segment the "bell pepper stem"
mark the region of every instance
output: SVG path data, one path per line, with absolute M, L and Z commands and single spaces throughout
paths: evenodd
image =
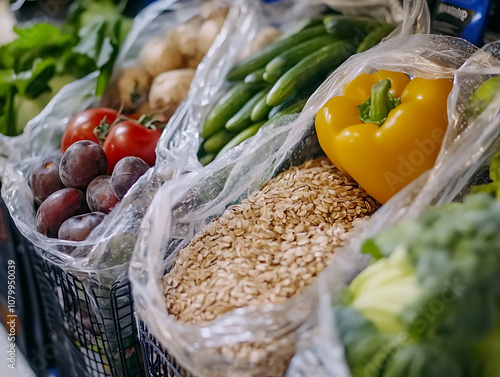
M 385 79 L 374 84 L 371 88 L 371 97 L 366 101 L 362 105 L 358 106 L 359 112 L 359 117 L 362 121 L 376 124 L 380 126 L 387 118 L 390 111 L 400 104 L 400 100 L 393 97 L 390 93 L 391 83 L 389 79 Z
M 390 80 L 386 79 L 374 84 L 371 88 L 371 104 L 369 112 L 369 116 L 371 121 L 377 124 L 382 123 L 387 117 L 392 107 L 388 96 L 391 85 Z

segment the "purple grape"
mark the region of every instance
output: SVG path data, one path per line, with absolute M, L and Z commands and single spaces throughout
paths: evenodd
M 118 199 L 122 200 L 128 191 L 139 178 L 149 169 L 149 165 L 144 161 L 137 157 L 125 157 L 116 164 L 111 177 L 111 186 L 114 193 Z
M 93 229 L 97 227 L 103 220 L 106 215 L 100 212 L 93 212 L 85 214 L 72 217 L 67 220 L 63 223 L 59 229 L 58 236 L 59 239 L 73 241 L 83 241 L 86 239 Z
M 108 165 L 108 160 L 104 151 L 100 145 L 91 141 L 83 140 L 75 143 L 70 146 L 63 155 L 61 161 L 59 170 L 62 183 L 67 187 L 72 188 L 76 188 L 84 191 L 93 179 L 101 175 L 106 174 Z
M 33 191 L 35 202 L 40 205 L 48 196 L 57 191 L 65 188 L 59 176 L 59 167 L 61 159 L 61 156 L 53 156 L 46 158 L 36 165 L 31 174 L 30 185 Z
M 37 231 L 46 236 L 52 238 L 57 238 L 59 229 L 62 223 L 72 217 L 83 213 L 85 209 L 85 195 L 79 190 L 71 188 L 65 188 L 67 189 L 62 189 L 50 195 L 40 206 L 37 212 L 36 221 Z
M 108 215 L 120 200 L 116 197 L 111 188 L 111 177 L 106 175 L 102 175 L 94 179 L 88 186 L 86 196 L 87 202 L 91 211 L 96 212 L 102 212 Z

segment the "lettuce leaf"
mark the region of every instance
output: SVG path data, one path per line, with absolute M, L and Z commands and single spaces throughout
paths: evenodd
M 68 83 L 70 79 L 81 78 L 94 71 L 100 71 L 95 95 L 101 95 L 104 91 L 111 74 L 120 47 L 130 29 L 132 21 L 122 15 L 126 2 L 115 3 L 110 0 L 99 1 L 91 0 L 82 0 L 75 2 L 70 20 L 61 28 L 45 23 L 38 23 L 28 28 L 14 27 L 18 38 L 11 43 L 0 47 L 0 132 L 8 136 L 14 136 L 21 133 L 26 123 L 43 109 L 60 88 L 60 83 Z
M 18 35 L 17 39 L 9 44 L 0 47 L 0 69 L 6 69 L 11 68 L 17 73 L 31 70 L 35 60 L 47 58 L 56 58 L 61 55 L 67 50 L 72 48 L 77 42 L 76 38 L 71 35 L 64 34 L 56 27 L 50 24 L 42 23 L 38 23 L 29 28 L 14 27 L 14 31 Z

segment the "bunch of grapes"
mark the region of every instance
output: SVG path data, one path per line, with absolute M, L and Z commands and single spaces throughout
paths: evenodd
M 72 144 L 62 156 L 55 156 L 47 158 L 37 165 L 32 172 L 30 184 L 33 192 L 35 201 L 39 206 L 36 217 L 36 224 L 38 232 L 48 237 L 74 241 L 82 241 L 86 239 L 93 229 L 99 225 L 102 221 L 123 198 L 135 182 L 149 169 L 149 165 L 138 157 L 126 157 L 120 160 L 114 168 L 111 176 L 107 175 L 108 167 L 108 158 L 100 145 L 92 141 L 84 140 Z

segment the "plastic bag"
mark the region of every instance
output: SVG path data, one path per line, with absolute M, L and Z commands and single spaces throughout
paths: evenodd
M 242 1 L 239 6 L 231 8 L 231 19 L 226 21 L 226 26 L 217 37 L 211 49 L 198 69 L 192 82 L 188 96 L 170 120 L 158 143 L 157 152 L 158 160 L 168 160 L 170 154 L 163 154 L 166 150 L 177 156 L 188 156 L 197 161 L 196 155 L 199 145 L 199 130 L 210 109 L 228 88 L 225 78 L 227 73 L 236 61 L 244 46 L 248 45 L 264 25 L 278 26 L 285 32 L 295 25 L 297 18 L 307 19 L 318 13 L 324 6 L 309 7 L 304 1 L 298 0 L 288 1 L 282 4 L 263 5 L 259 0 Z
M 27 134 L 32 127 L 32 136 L 21 135 L 14 137 L 10 137 L 0 134 L 0 178 L 11 154 L 19 154 L 14 158 L 19 159 L 31 155 L 38 155 L 43 156 L 51 153 L 60 140 L 65 127 L 69 119 L 76 113 L 85 109 L 95 100 L 93 96 L 96 86 L 97 75 L 93 73 L 86 77 L 65 86 L 50 102 L 43 111 L 29 122 L 23 133 Z M 137 50 L 143 46 L 143 40 L 153 30 L 159 27 L 160 22 L 155 21 L 161 13 L 171 5 L 176 0 L 164 0 L 158 2 L 137 16 L 134 22 L 134 26 L 120 51 L 120 55 L 115 65 L 115 71 L 125 65 L 136 59 Z M 31 143 L 27 148 L 26 142 Z
M 251 0 L 243 3 L 238 16 L 232 18 L 233 22 L 228 22 L 227 29 L 223 30 L 214 43 L 214 47 L 208 54 L 203 66 L 198 69 L 191 86 L 188 96 L 176 113 L 170 120 L 158 144 L 157 152 L 160 159 L 167 159 L 168 155 L 163 156 L 162 151 L 168 150 L 179 156 L 186 155 L 197 161 L 196 155 L 200 145 L 199 133 L 208 114 L 217 101 L 227 90 L 229 86 L 225 79 L 226 75 L 235 63 L 244 46 L 248 45 L 262 27 L 269 25 L 279 27 L 285 35 L 297 26 L 297 20 L 306 20 L 313 17 L 326 8 L 324 4 L 329 2 L 302 0 L 289 0 L 273 4 L 263 4 L 257 0 Z M 427 33 L 430 29 L 430 18 L 426 1 L 416 0 L 404 1 L 403 7 L 399 6 L 398 10 L 391 8 L 391 14 L 384 5 L 382 14 L 371 11 L 370 15 L 388 22 L 400 23 L 399 27 L 387 38 L 416 33 Z M 366 14 L 366 8 L 360 5 L 377 4 L 370 9 L 382 9 L 381 2 L 369 0 L 339 0 L 331 4 L 334 10 L 348 10 L 349 14 Z
M 96 75 L 92 75 L 64 87 L 39 116 L 30 122 L 24 135 L 20 137 L 20 147 L 10 157 L 3 180 L 2 195 L 18 228 L 25 237 L 26 251 L 32 258 L 35 264 L 35 275 L 44 303 L 45 317 L 52 335 L 57 338 L 55 353 L 66 356 L 57 360 L 58 368 L 72 375 L 112 376 L 116 377 L 141 375 L 143 370 L 133 313 L 133 305 L 128 278 L 128 264 L 136 242 L 139 225 L 157 189 L 164 181 L 175 177 L 182 172 L 190 169 L 184 160 L 172 156 L 167 163 L 158 163 L 139 180 L 122 201 L 105 219 L 84 242 L 79 243 L 47 238 L 36 232 L 33 195 L 27 181 L 34 165 L 47 155 L 60 154 L 59 148 L 61 137 L 70 118 L 90 106 L 98 107 L 98 99 L 93 96 L 96 84 Z M 201 12 L 200 7 L 203 1 L 165 0 L 157 3 L 146 9 L 135 19 L 134 24 L 115 67 L 115 72 L 136 63 L 138 53 L 146 40 L 179 24 Z
M 409 73 L 427 73 L 428 77 L 452 77 L 453 70 L 458 68 L 475 49 L 471 44 L 458 45 L 438 44 L 439 39 L 431 36 L 415 36 L 387 42 L 372 51 L 352 57 L 331 76 L 310 99 L 301 115 L 279 118 L 269 126 L 261 129 L 257 135 L 204 168 L 167 183 L 160 189 L 141 227 L 140 237 L 132 260 L 130 273 L 138 315 L 158 341 L 193 374 L 207 376 L 271 375 L 288 362 L 295 350 L 296 332 L 313 310 L 317 299 L 313 286 L 279 306 L 253 307 L 240 308 L 209 323 L 201 325 L 187 325 L 176 322 L 167 312 L 160 279 L 171 266 L 178 252 L 190 242 L 194 235 L 215 218 L 219 217 L 230 204 L 237 203 L 292 164 L 299 164 L 321 153 L 315 135 L 313 121 L 316 112 L 332 96 L 339 93 L 344 84 L 362 72 L 393 67 L 384 60 L 394 58 L 394 66 Z M 237 347 L 251 343 L 257 351 L 250 355 L 238 354 Z M 184 131 L 197 135 L 198 129 L 186 122 Z M 430 46 L 437 42 L 436 50 Z M 410 64 L 406 70 L 404 64 Z
M 126 197 L 92 234 L 83 242 L 71 242 L 48 238 L 36 232 L 35 219 L 36 213 L 33 204 L 33 195 L 28 183 L 29 174 L 36 163 L 46 156 L 60 154 L 59 147 L 62 135 L 69 120 L 76 114 L 97 103 L 99 99 L 93 96 L 96 84 L 97 74 L 92 74 L 64 87 L 41 113 L 28 124 L 24 134 L 20 137 L 19 148 L 13 150 L 3 176 L 2 195 L 19 230 L 30 242 L 44 252 L 44 257 L 66 270 L 82 271 L 102 268 L 104 274 L 110 274 L 115 278 L 124 278 L 128 272 L 128 262 L 132 253 L 139 224 L 156 190 L 163 181 L 171 178 L 186 168 L 185 162 L 173 156 L 169 161 L 169 165 L 159 163 L 140 179 Z M 200 12 L 201 0 L 184 1 L 174 0 L 164 0 L 156 3 L 142 11 L 134 21 L 134 25 L 125 43 L 115 67 L 116 72 L 125 67 L 136 62 L 139 52 L 146 40 L 193 17 Z M 106 270 L 113 266 L 112 272 Z
M 494 155 L 500 148 L 500 92 L 493 101 L 479 116 L 473 117 L 467 113 L 466 105 L 471 95 L 476 88 L 490 77 L 500 75 L 500 43 L 496 42 L 485 46 L 473 54 L 455 74 L 454 87 L 448 103 L 450 128 L 444 143 L 448 146 L 443 149 L 433 169 L 423 176 L 376 213 L 364 228 L 364 237 L 355 239 L 337 252 L 343 269 L 331 269 L 320 277 L 319 287 L 318 326 L 315 330 L 314 341 L 304 339 L 304 351 L 295 356 L 287 377 L 307 376 L 301 370 L 316 368 L 330 376 L 341 377 L 350 377 L 344 354 L 344 348 L 337 336 L 332 307 L 332 299 L 336 297 L 340 289 L 350 282 L 372 259 L 368 256 L 361 256 L 360 249 L 363 239 L 390 227 L 403 220 L 417 218 L 428 206 L 436 206 L 453 201 L 460 201 L 470 190 L 472 186 L 487 183 L 489 179 L 489 165 Z
M 345 14 L 351 14 L 371 16 L 386 20 L 388 23 L 392 20 L 398 22 L 402 22 L 404 18 L 403 6 L 401 2 L 397 0 L 391 0 L 387 1 L 383 0 L 357 0 L 353 1 L 337 0 L 325 0 L 323 2 Z M 311 3 L 316 3 L 321 2 L 318 0 L 310 0 Z

